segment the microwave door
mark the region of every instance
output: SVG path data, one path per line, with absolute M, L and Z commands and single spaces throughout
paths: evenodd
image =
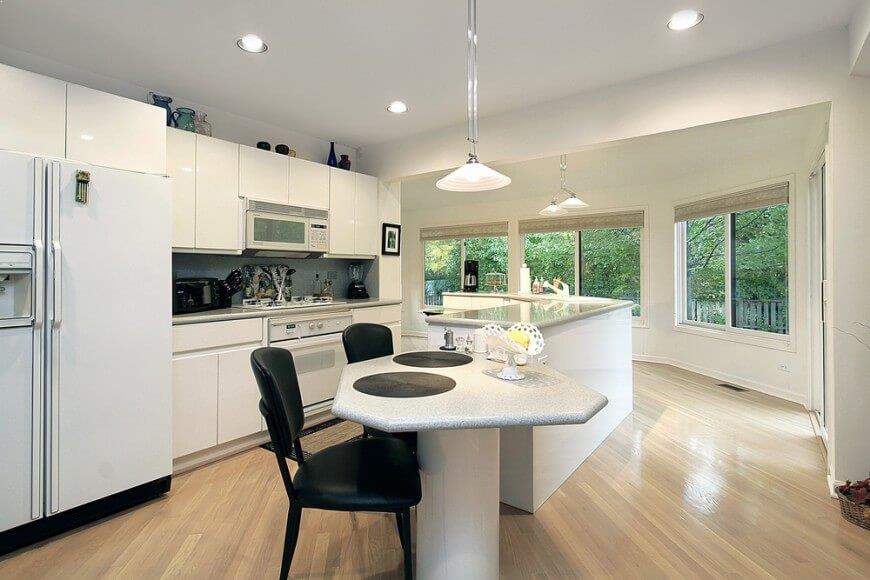
M 246 248 L 253 249 L 288 251 L 307 251 L 309 247 L 309 219 L 302 217 L 263 212 L 248 211 L 246 222 Z

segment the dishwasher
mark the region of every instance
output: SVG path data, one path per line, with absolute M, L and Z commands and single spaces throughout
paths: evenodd
M 342 341 L 342 331 L 352 323 L 352 317 L 349 310 L 335 312 L 292 315 L 269 319 L 269 346 L 288 350 L 293 356 L 302 398 L 306 416 L 330 408 L 338 387 L 341 373 L 347 362 Z

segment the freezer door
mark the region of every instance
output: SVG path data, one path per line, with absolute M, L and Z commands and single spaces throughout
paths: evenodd
M 41 218 L 42 199 L 44 195 L 42 186 L 42 177 L 43 165 L 42 160 L 28 155 L 0 151 L 0 244 L 31 245 L 35 237 L 41 237 L 41 230 L 36 223 L 35 216 Z M 38 190 L 40 195 L 35 195 Z
M 171 210 L 168 178 L 77 164 L 53 162 L 50 171 L 49 291 L 47 305 L 51 349 L 49 353 L 49 473 L 48 514 L 54 514 L 171 474 Z M 90 172 L 86 198 L 77 195 L 77 178 L 83 178 L 79 171 Z

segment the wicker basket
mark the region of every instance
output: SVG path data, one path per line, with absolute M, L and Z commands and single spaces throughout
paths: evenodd
M 863 505 L 853 502 L 839 490 L 835 490 L 839 499 L 841 508 L 841 512 L 844 518 L 853 523 L 866 529 L 870 530 L 870 505 Z

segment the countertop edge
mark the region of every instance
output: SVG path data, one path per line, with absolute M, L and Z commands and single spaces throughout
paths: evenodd
M 591 318 L 617 310 L 625 308 L 631 308 L 634 304 L 630 301 L 618 301 L 617 303 L 608 305 L 595 310 L 573 314 L 567 314 L 562 318 L 555 320 L 542 322 L 537 324 L 538 328 L 543 328 L 555 326 L 570 322 Z M 425 321 L 429 324 L 440 324 L 456 326 L 481 327 L 491 323 L 502 325 L 511 325 L 521 321 L 507 320 L 491 320 L 471 319 L 451 316 L 450 315 L 433 315 L 426 317 Z M 480 309 L 466 309 L 462 312 L 485 310 L 489 308 L 482 308 Z
M 303 308 L 294 308 L 264 311 L 238 309 L 234 312 L 222 312 L 218 314 L 212 314 L 208 312 L 172 316 L 172 326 L 212 322 L 258 318 L 265 318 L 275 316 L 285 316 L 297 313 L 301 314 L 313 312 L 331 312 L 350 309 L 378 307 L 402 304 L 402 299 L 365 299 L 367 300 L 354 301 L 350 300 L 340 304 L 332 304 L 320 306 L 314 306 Z
M 411 421 L 390 421 L 375 417 L 334 404 L 331 411 L 333 415 L 339 418 L 352 421 L 390 433 L 420 431 L 498 428 L 529 426 L 541 426 L 578 425 L 586 423 L 599 413 L 609 402 L 608 398 L 596 392 L 600 399 L 594 405 L 581 413 L 568 413 L 547 417 L 543 419 L 533 417 L 487 418 L 483 417 L 474 419 L 453 419 L 446 417 L 440 422 L 423 423 Z

